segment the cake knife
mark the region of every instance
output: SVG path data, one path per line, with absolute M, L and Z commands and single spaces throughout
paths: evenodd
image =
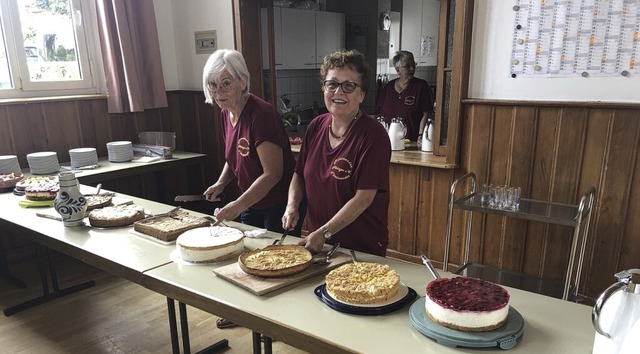
M 174 198 L 175 203 L 176 202 L 183 202 L 198 201 L 202 201 L 207 200 L 208 195 L 202 194 L 198 194 L 196 195 L 179 195 Z M 213 200 L 211 201 L 220 201 L 224 199 L 224 195 L 225 194 L 221 193 Z

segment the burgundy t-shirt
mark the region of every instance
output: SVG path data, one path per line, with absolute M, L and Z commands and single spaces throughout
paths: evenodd
M 408 86 L 399 94 L 395 89 L 395 83 L 398 79 L 393 80 L 388 83 L 384 87 L 378 98 L 375 111 L 384 116 L 387 122 L 390 123 L 392 118 L 398 117 L 402 117 L 404 123 L 407 127 L 407 133 L 406 137 L 412 141 L 417 141 L 420 127 L 420 122 L 424 112 L 430 112 L 433 110 L 434 102 L 430 87 L 426 81 L 413 77 L 409 82 Z
M 263 174 L 262 166 L 256 148 L 266 140 L 282 148 L 283 162 L 283 172 L 281 180 L 272 188 L 264 198 L 251 207 L 258 209 L 264 209 L 287 200 L 289 187 L 295 163 L 288 137 L 279 114 L 270 104 L 251 93 L 235 127 L 230 122 L 230 113 L 227 109 L 222 111 L 225 140 L 225 158 L 236 178 L 239 189 L 243 192 L 247 190 L 257 178 Z
M 334 149 L 329 145 L 328 126 L 331 121 L 331 113 L 326 113 L 315 118 L 308 126 L 304 137 L 295 171 L 299 176 L 303 176 L 308 205 L 306 219 L 309 231 L 315 231 L 332 218 L 355 194 L 358 189 L 374 189 L 378 191 L 372 204 L 348 226 L 333 235 L 329 243 L 339 242 L 344 247 L 382 256 L 386 255 L 388 242 L 389 170 L 391 151 L 388 135 L 380 124 L 365 113 L 355 122 L 341 144 Z

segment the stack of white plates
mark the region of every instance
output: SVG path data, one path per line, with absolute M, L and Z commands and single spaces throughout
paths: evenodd
M 4 156 L 0 156 L 0 173 L 19 173 L 22 171 L 21 170 L 18 159 L 16 155 L 2 155 Z
M 94 166 L 98 164 L 98 158 L 97 153 L 95 148 L 78 148 L 69 150 L 71 168 L 79 168 L 83 167 Z
M 131 141 L 115 141 L 107 143 L 108 156 L 108 160 L 112 162 L 122 162 L 131 161 L 133 158 L 133 149 Z
M 59 172 L 60 168 L 56 152 L 35 152 L 27 155 L 27 158 L 31 174 L 45 175 Z

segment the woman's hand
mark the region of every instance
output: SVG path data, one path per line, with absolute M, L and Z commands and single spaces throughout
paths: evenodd
M 296 227 L 299 220 L 299 213 L 297 208 L 288 205 L 282 218 L 282 225 L 283 229 L 287 230 L 291 230 L 295 228 Z
M 222 208 L 216 208 L 214 212 L 214 217 L 219 221 L 215 225 L 224 221 L 232 221 L 236 219 L 240 215 L 244 209 L 240 206 L 238 204 L 236 201 L 232 201 Z
M 204 193 L 202 194 L 206 195 L 206 200 L 212 202 L 216 202 L 221 200 L 222 199 L 218 197 L 224 190 L 224 186 L 220 185 L 217 183 L 208 187 Z
M 299 245 L 303 246 L 312 253 L 317 253 L 321 251 L 325 242 L 325 239 L 321 231 L 318 229 L 302 239 L 298 244 Z

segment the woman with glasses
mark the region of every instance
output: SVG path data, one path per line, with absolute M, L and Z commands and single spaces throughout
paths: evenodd
M 375 110 L 377 114 L 384 116 L 386 123 L 389 124 L 393 118 L 398 117 L 403 118 L 403 122 L 407 128 L 407 133 L 406 138 L 412 141 L 420 141 L 430 113 L 434 110 L 434 101 L 431 90 L 428 83 L 424 80 L 414 77 L 416 66 L 413 54 L 408 51 L 398 51 L 393 58 L 393 63 L 399 78 L 393 80 L 386 84 L 378 97 Z
M 208 201 L 220 201 L 219 196 L 227 185 L 235 180 L 242 194 L 236 200 L 228 202 L 222 209 L 216 209 L 215 215 L 219 222 L 236 219 L 238 215 L 243 223 L 280 233 L 284 231 L 282 227 L 281 218 L 287 202 L 287 192 L 293 171 L 295 162 L 287 135 L 279 113 L 269 103 L 250 93 L 250 75 L 243 57 L 237 50 L 221 49 L 213 53 L 208 59 L 203 70 L 203 86 L 206 103 L 219 105 L 221 112 L 225 145 L 225 164 L 218 180 L 204 191 Z M 220 319 L 216 322 L 219 328 L 232 327 L 233 323 L 225 319 Z M 291 226 L 291 234 L 300 235 L 301 224 Z
M 325 104 L 329 112 L 318 116 L 307 127 L 290 187 L 287 207 L 282 220 L 284 228 L 291 228 L 299 222 L 298 206 L 305 197 L 307 201 L 306 223 L 310 233 L 298 243 L 314 253 L 320 251 L 325 243 L 339 243 L 344 247 L 378 255 L 385 256 L 388 243 L 388 230 L 387 223 L 389 200 L 389 165 L 391 150 L 387 133 L 379 123 L 361 110 L 360 106 L 369 88 L 370 72 L 363 55 L 355 50 L 336 52 L 325 56 L 320 72 Z

